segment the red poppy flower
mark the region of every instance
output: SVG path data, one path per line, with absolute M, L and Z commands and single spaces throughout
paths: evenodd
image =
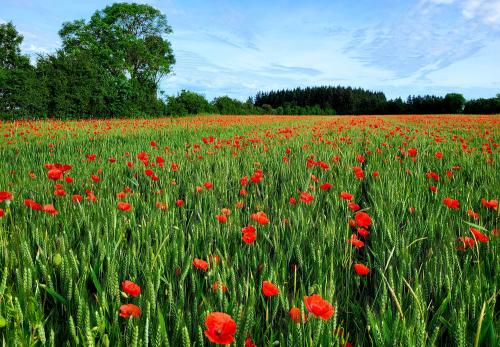
M 72 201 L 75 202 L 81 202 L 83 199 L 84 198 L 80 195 L 76 194 L 72 196 Z
M 149 169 L 147 169 L 144 171 L 145 175 L 150 177 L 153 176 L 154 173 L 153 170 Z
M 332 184 L 328 182 L 323 183 L 321 186 L 320 184 L 320 189 L 325 190 L 327 190 L 331 188 L 332 186 Z
M 437 152 L 436 151 L 435 156 L 437 159 L 441 159 L 443 157 L 443 153 L 441 152 Z
M 1 207 L 0 210 L 0 217 L 4 217 L 5 215 L 5 213 L 3 209 Z
M 290 197 L 289 202 L 290 204 L 295 205 L 297 201 L 296 202 L 296 198 L 292 197 Z
M 364 242 L 358 239 L 356 234 L 352 234 L 350 240 L 347 241 L 355 247 L 358 248 L 363 248 L 364 246 Z
M 435 192 L 437 189 L 437 187 L 435 186 L 430 186 L 429 189 L 431 192 Z
M 134 297 L 136 297 L 140 295 L 141 294 L 141 290 L 140 286 L 133 282 L 128 280 L 126 280 L 122 282 L 122 290 L 126 293 Z
M 346 200 L 351 201 L 353 199 L 353 195 L 347 192 L 341 192 L 340 195 L 341 198 Z
M 50 169 L 47 174 L 49 179 L 54 180 L 54 181 L 58 180 L 62 178 L 63 172 L 61 170 L 57 169 Z
M 310 204 L 314 199 L 314 197 L 308 193 L 306 192 L 301 192 L 300 195 L 300 199 L 303 203 L 308 204 Z
M 269 222 L 269 220 L 264 212 L 260 211 L 251 215 L 252 220 L 256 221 L 257 222 L 262 225 L 268 224 Z
M 262 292 L 264 296 L 269 297 L 274 296 L 279 294 L 279 290 L 278 287 L 271 282 L 269 281 L 263 281 L 262 286 Z
M 136 318 L 140 316 L 141 314 L 141 309 L 137 306 L 133 304 L 125 304 L 120 307 L 120 312 L 119 316 L 125 318 L 133 317 Z
M 355 218 L 356 224 L 361 227 L 368 227 L 371 223 L 372 222 L 371 218 L 367 213 L 363 212 L 358 212 L 357 214 L 356 212 Z
M 249 180 L 248 176 L 243 176 L 245 177 L 240 178 L 240 182 L 241 186 L 245 186 L 247 185 Z
M 476 240 L 483 243 L 487 243 L 489 241 L 489 237 L 484 234 L 480 231 L 472 227 L 470 227 L 470 230 L 471 232 L 474 236 Z
M 354 168 L 353 166 L 353 170 L 355 174 L 355 176 L 359 179 L 363 179 L 365 176 L 363 171 L 361 167 L 359 167 L 355 166 Z
M 471 209 L 470 208 L 467 212 L 470 217 L 476 220 L 480 218 L 479 214 L 475 212 Z
M 487 208 L 491 208 L 497 210 L 498 206 L 498 201 L 496 200 L 492 200 L 488 201 L 484 198 L 483 197 L 481 201 L 483 206 Z
M 458 209 L 459 207 L 459 201 L 448 197 L 443 199 L 443 203 L 448 207 L 454 209 Z
M 439 181 L 439 175 L 437 173 L 433 172 L 430 172 L 426 173 L 426 175 L 427 178 L 432 178 L 435 182 Z
M 243 227 L 241 231 L 243 232 L 241 233 L 255 233 L 256 230 L 254 226 L 250 225 Z
M 315 294 L 311 296 L 304 296 L 304 302 L 306 306 L 307 310 L 315 316 L 320 318 L 324 320 L 328 320 L 333 316 L 334 312 L 334 308 L 329 302 L 325 300 L 318 294 Z
M 212 342 L 216 344 L 227 345 L 231 344 L 234 340 L 234 334 L 236 333 L 237 327 L 235 322 L 230 315 L 220 312 L 213 312 L 208 315 L 205 320 L 205 325 L 207 329 L 204 332 L 205 336 Z
M 119 210 L 123 211 L 127 211 L 131 210 L 132 207 L 130 203 L 124 202 L 118 202 L 118 204 L 117 205 Z
M 222 214 L 226 216 L 228 216 L 232 213 L 231 212 L 228 208 L 222 208 L 221 211 Z
M 258 346 L 254 343 L 253 342 L 251 338 L 249 337 L 248 336 L 245 340 L 244 347 L 256 347 Z
M 411 157 L 415 157 L 417 154 L 417 149 L 415 148 L 409 148 L 408 151 L 408 155 Z
M 372 174 L 373 177 L 378 177 L 379 176 L 379 172 L 377 171 L 373 171 Z
M 354 269 L 357 274 L 361 276 L 367 275 L 370 271 L 370 269 L 366 266 L 358 263 L 354 265 Z
M 350 210 L 354 212 L 360 209 L 360 206 L 357 204 L 351 201 L 347 203 L 347 205 Z
M 473 248 L 475 245 L 475 241 L 473 238 L 469 237 L 459 237 L 458 240 L 458 244 L 456 247 L 457 250 L 464 251 L 468 248 Z
M 52 204 L 48 204 L 43 206 L 43 211 L 52 215 L 57 215 L 58 213 L 58 212 Z
M 176 204 L 179 208 L 180 207 L 184 205 L 184 201 L 180 199 L 179 198 L 176 202 Z
M 62 189 L 58 189 L 54 190 L 54 195 L 57 196 L 65 196 L 66 194 L 66 192 Z
M 302 315 L 300 309 L 296 307 L 292 307 L 289 311 L 289 315 L 291 319 L 294 323 L 299 324 L 302 322 Z
M 224 215 L 217 215 L 216 218 L 220 223 L 226 223 L 227 221 L 227 217 Z
M 13 196 L 12 193 L 11 193 L 7 191 L 0 191 L 0 203 L 1 203 L 6 200 L 12 200 Z
M 36 202 L 35 201 L 31 199 L 25 199 L 24 201 L 24 205 L 30 207 L 31 207 L 32 204 Z
M 92 181 L 96 183 L 100 181 L 100 177 L 96 175 L 92 174 L 94 175 L 91 175 L 91 177 Z
M 360 236 L 364 237 L 368 237 L 369 235 L 369 231 L 364 228 L 357 228 L 357 232 Z
M 209 182 L 205 182 L 204 185 L 205 188 L 209 190 L 213 188 L 213 183 Z
M 207 271 L 207 270 L 209 266 L 208 262 L 205 261 L 197 258 L 196 257 L 193 261 L 193 265 L 198 269 L 205 271 Z
M 87 200 L 91 202 L 95 202 L 97 199 L 93 192 L 92 191 L 88 191 L 86 192 L 87 194 Z
M 247 244 L 252 244 L 256 239 L 256 234 L 253 232 L 244 232 L 242 235 L 242 240 Z
M 259 169 L 257 170 L 255 170 L 254 174 L 250 178 L 253 183 L 257 183 L 261 182 L 261 181 L 263 177 L 263 171 Z
M 39 204 L 34 201 L 35 200 L 29 199 L 25 199 L 24 203 L 25 205 L 30 207 L 34 210 L 38 210 L 39 211 L 43 209 L 43 207 Z

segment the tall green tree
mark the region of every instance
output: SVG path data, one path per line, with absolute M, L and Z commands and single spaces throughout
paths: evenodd
M 0 116 L 12 116 L 12 115 L 40 113 L 43 109 L 44 89 L 36 77 L 35 70 L 30 64 L 29 57 L 21 54 L 20 47 L 24 38 L 16 29 L 12 22 L 0 24 Z
M 466 101 L 463 95 L 462 94 L 454 93 L 449 93 L 445 95 L 444 101 L 446 112 L 447 113 L 457 114 L 458 113 L 462 113 L 464 109 Z
M 72 53 L 84 50 L 96 57 L 113 74 L 123 74 L 133 81 L 144 83 L 149 83 L 156 87 L 161 77 L 171 72 L 171 68 L 175 61 L 171 45 L 164 37 L 172 32 L 165 15 L 152 6 L 144 4 L 116 3 L 100 11 L 95 12 L 88 22 L 81 20 L 65 23 L 59 32 L 65 52 Z
M 169 96 L 167 102 L 168 114 L 177 116 L 198 114 L 203 113 L 209 113 L 213 112 L 212 106 L 203 95 L 189 91 L 183 90 L 175 96 Z

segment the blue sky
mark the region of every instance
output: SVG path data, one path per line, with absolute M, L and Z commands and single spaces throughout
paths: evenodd
M 243 100 L 261 90 L 317 85 L 348 85 L 383 91 L 390 98 L 412 94 L 433 94 L 442 95 L 449 91 L 463 93 L 467 98 L 490 97 L 500 93 L 500 0 L 418 0 L 414 1 L 392 0 L 301 1 L 295 0 L 262 1 L 194 0 L 153 0 L 137 2 L 148 3 L 158 8 L 165 14 L 174 31 L 168 38 L 172 43 L 177 62 L 173 74 L 161 81 L 161 88 L 168 94 L 174 94 L 184 88 L 202 93 L 210 99 L 219 95 L 227 95 Z M 51 53 L 61 45 L 57 33 L 63 22 L 90 17 L 93 12 L 113 2 L 90 0 L 72 3 L 62 0 L 0 0 L 0 22 L 13 21 L 25 38 L 22 48 L 26 54 Z

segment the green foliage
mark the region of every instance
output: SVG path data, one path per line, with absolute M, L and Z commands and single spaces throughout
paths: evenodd
M 11 22 L 4 24 L 0 24 L 0 114 L 9 114 L 13 115 L 25 113 L 36 114 L 42 111 L 42 105 L 44 97 L 44 87 L 37 78 L 35 70 L 30 64 L 28 57 L 21 54 L 20 48 L 23 38 L 17 31 L 12 23 Z
M 482 98 L 467 101 L 464 109 L 464 113 L 473 114 L 500 114 L 500 94 L 497 94 L 496 97 L 486 99 Z
M 165 104 L 158 96 L 158 85 L 161 78 L 170 72 L 175 60 L 170 43 L 163 37 L 172 32 L 164 14 L 149 5 L 138 4 L 116 3 L 100 11 L 95 12 L 88 22 L 83 19 L 65 23 L 59 32 L 62 42 L 62 48 L 55 53 L 38 57 L 36 67 L 31 66 L 27 57 L 21 55 L 19 48 L 23 38 L 17 32 L 11 22 L 0 26 L 0 114 L 4 117 L 20 116 L 27 115 L 31 116 L 82 117 L 88 116 L 101 117 L 151 115 L 160 115 L 166 112 Z
M 187 115 L 191 115 L 205 113 L 211 113 L 213 109 L 210 104 L 203 95 L 189 91 L 183 90 L 176 96 L 169 96 L 167 102 L 167 114 L 172 115 L 180 116 Z
M 380 92 L 373 92 L 357 88 L 345 87 L 322 86 L 318 87 L 297 88 L 289 90 L 282 90 L 266 92 L 259 92 L 255 98 L 255 106 L 276 108 L 283 107 L 283 114 L 325 114 L 329 113 L 336 114 L 374 114 L 379 112 L 386 100 L 384 93 Z
M 446 109 L 446 113 L 455 114 L 462 113 L 464 109 L 465 105 L 465 101 L 466 101 L 462 94 L 452 93 L 450 93 L 445 95 L 444 102 L 444 106 Z

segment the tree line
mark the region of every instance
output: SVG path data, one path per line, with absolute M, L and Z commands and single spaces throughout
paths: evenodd
M 63 46 L 52 54 L 38 55 L 35 64 L 31 64 L 30 59 L 21 53 L 20 48 L 23 38 L 11 22 L 0 25 L 0 114 L 10 117 L 26 115 L 46 115 L 60 117 L 80 117 L 89 116 L 100 117 L 150 115 L 166 114 L 165 102 L 160 99 L 158 87 L 161 78 L 169 73 L 175 61 L 170 42 L 164 38 L 173 31 L 167 22 L 166 16 L 152 6 L 140 4 L 116 3 L 92 14 L 88 21 L 82 19 L 64 23 L 59 33 Z
M 64 23 L 59 33 L 63 46 L 51 54 L 39 55 L 34 62 L 21 52 L 22 37 L 12 22 L 0 24 L 0 119 L 48 117 L 68 118 L 101 117 L 124 117 L 201 114 L 267 114 L 290 115 L 371 114 L 424 114 L 457 113 L 485 114 L 500 113 L 500 94 L 492 98 L 483 98 L 466 101 L 461 94 L 450 93 L 444 96 L 411 96 L 404 100 L 400 98 L 388 100 L 383 92 L 340 86 L 324 86 L 277 90 L 257 93 L 256 97 L 241 101 L 224 95 L 209 101 L 203 95 L 190 91 L 182 90 L 177 95 L 167 96 L 159 88 L 160 80 L 170 73 L 175 60 L 171 44 L 165 37 L 173 32 L 165 15 L 152 6 L 144 4 L 116 3 L 94 13 L 89 20 L 82 19 Z

